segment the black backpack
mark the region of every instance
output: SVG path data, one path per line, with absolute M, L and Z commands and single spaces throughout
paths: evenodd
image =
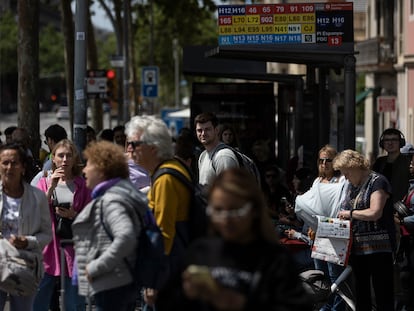
M 207 227 L 208 219 L 206 214 L 207 200 L 204 191 L 203 187 L 197 182 L 194 176 L 190 170 L 182 162 L 182 164 L 187 170 L 191 177 L 191 181 L 184 175 L 179 171 L 175 169 L 166 167 L 160 168 L 156 171 L 152 177 L 152 183 L 154 183 L 157 178 L 165 174 L 169 174 L 173 176 L 177 179 L 188 188 L 191 194 L 191 205 L 189 211 L 188 225 L 189 231 L 189 242 L 203 236 L 207 233 Z

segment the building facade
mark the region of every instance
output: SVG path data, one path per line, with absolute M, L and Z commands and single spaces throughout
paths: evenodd
M 383 130 L 390 127 L 399 129 L 404 133 L 407 142 L 413 143 L 414 139 L 414 126 L 413 122 L 414 104 L 414 43 L 411 38 L 414 33 L 414 0 L 397 0 L 379 1 L 369 0 L 367 7 L 366 30 L 366 39 L 356 45 L 357 57 L 357 71 L 365 76 L 365 88 L 370 91 L 365 99 L 365 136 L 367 144 L 367 153 L 376 156 L 382 153 L 378 145 L 379 138 Z

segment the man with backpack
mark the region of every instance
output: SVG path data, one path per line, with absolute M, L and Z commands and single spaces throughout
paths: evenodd
M 133 147 L 133 152 L 132 156 L 135 162 L 150 172 L 152 183 L 148 195 L 149 206 L 153 212 L 158 226 L 160 227 L 164 240 L 165 254 L 168 255 L 169 276 L 177 273 L 183 254 L 189 243 L 189 239 L 188 220 L 192 194 L 190 189 L 176 176 L 170 171 L 178 171 L 180 176 L 184 176 L 190 182 L 192 182 L 190 173 L 186 165 L 174 157 L 172 140 L 168 129 L 164 122 L 160 119 L 152 116 L 134 116 L 126 125 L 127 145 Z M 146 290 L 145 294 L 149 304 L 153 304 L 155 299 L 155 292 L 151 290 Z
M 230 148 L 226 148 L 225 144 L 221 142 L 219 136 L 218 119 L 214 113 L 206 112 L 196 116 L 194 123 L 197 137 L 200 143 L 204 146 L 205 150 L 201 153 L 198 161 L 199 175 L 199 183 L 204 186 L 209 184 L 214 177 L 224 170 L 234 167 L 239 167 L 239 162 L 235 153 Z

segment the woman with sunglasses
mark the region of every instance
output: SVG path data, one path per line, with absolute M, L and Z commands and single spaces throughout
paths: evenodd
M 296 310 L 310 310 L 309 298 L 300 283 L 294 262 L 285 248 L 278 244 L 276 234 L 268 214 L 263 194 L 252 176 L 243 169 L 233 168 L 224 171 L 218 175 L 212 184 L 209 191 L 209 203 L 207 211 L 211 224 L 212 231 L 210 236 L 195 242 L 189 249 L 184 266 L 183 272 L 180 276 L 181 282 L 181 291 L 178 295 L 173 290 L 177 284 L 170 285 L 160 294 L 158 310 Z
M 316 224 L 313 222 L 317 219 L 311 215 L 319 215 L 329 217 L 337 217 L 340 205 L 339 205 L 344 188 L 345 178 L 341 175 L 339 171 L 334 170 L 333 165 L 333 160 L 337 154 L 336 150 L 333 146 L 325 145 L 319 150 L 317 162 L 318 170 L 318 176 L 314 181 L 310 190 L 303 195 L 299 195 L 296 200 L 296 205 L 295 210 L 299 218 L 302 218 L 311 229 L 310 236 L 314 236 L 314 231 L 316 231 Z M 333 283 L 343 271 L 344 267 L 318 259 L 314 259 L 315 268 L 324 272 L 330 282 Z M 333 294 L 327 304 L 323 306 L 320 310 L 325 311 L 340 311 L 345 310 L 346 305 L 343 299 L 338 294 Z M 304 214 L 307 204 L 309 204 L 309 212 L 307 216 Z
M 334 170 L 333 165 L 333 160 L 337 154 L 337 152 L 335 148 L 329 145 L 326 145 L 319 150 L 318 163 L 318 168 L 319 176 L 314 180 L 314 185 L 318 183 L 323 184 L 344 183 L 344 177 L 340 175 L 340 171 Z M 344 267 L 332 263 L 317 259 L 315 259 L 314 262 L 316 269 L 324 271 L 325 275 L 329 276 L 329 281 L 333 283 L 339 276 L 343 271 Z M 334 293 L 326 305 L 321 308 L 321 311 L 327 311 L 331 310 L 334 311 L 345 310 L 346 305 L 343 299 L 338 295 Z M 330 215 L 322 215 L 325 216 L 332 216 Z

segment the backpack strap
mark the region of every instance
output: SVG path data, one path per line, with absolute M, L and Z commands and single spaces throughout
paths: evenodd
M 233 152 L 236 157 L 239 164 L 239 167 L 243 167 L 243 161 L 242 157 L 239 153 L 238 151 L 237 151 L 232 147 L 226 144 L 222 143 L 220 143 L 216 149 L 214 151 L 211 157 L 211 164 L 214 171 L 216 172 L 216 168 L 214 164 L 214 158 L 217 152 L 223 149 L 229 149 Z
M 175 169 L 167 167 L 163 167 L 165 168 L 159 168 L 152 176 L 152 183 L 153 183 L 161 176 L 167 174 L 174 176 L 177 179 L 183 184 L 191 191 L 193 191 L 194 187 L 194 185 L 186 178 L 184 174 Z

